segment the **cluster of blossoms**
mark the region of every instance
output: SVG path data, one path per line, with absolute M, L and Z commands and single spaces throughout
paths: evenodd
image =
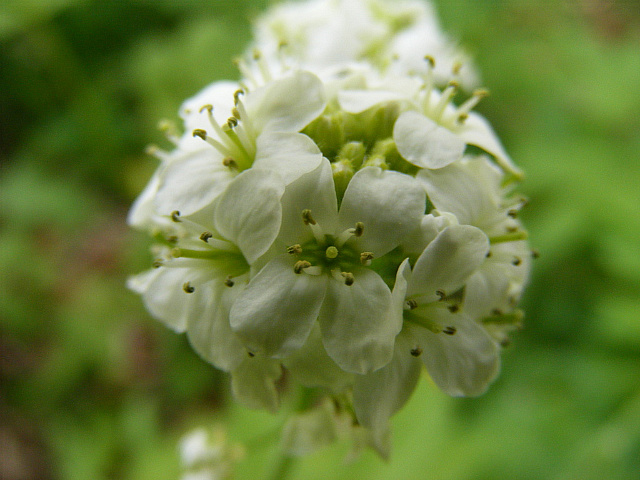
M 452 396 L 481 395 L 499 372 L 499 351 L 509 331 L 518 325 L 523 314 L 516 308 L 529 273 L 531 254 L 517 214 L 525 201 L 512 190 L 522 175 L 504 150 L 487 121 L 471 110 L 487 93 L 478 89 L 463 102 L 455 103 L 463 72 L 422 1 L 388 4 L 379 0 L 315 0 L 276 8 L 257 23 L 257 42 L 239 63 L 243 78 L 237 82 L 217 82 L 185 102 L 180 111 L 185 134 L 167 129 L 175 148 L 170 152 L 153 149 L 161 164 L 130 212 L 129 221 L 135 227 L 150 231 L 156 240 L 154 267 L 128 281 L 153 315 L 177 331 L 186 333 L 195 350 L 207 361 L 231 374 L 234 397 L 248 406 L 277 411 L 284 387 L 293 383 L 328 394 L 333 402 L 316 402 L 317 408 L 293 419 L 287 430 L 290 439 L 301 435 L 294 425 L 345 425 L 345 417 L 353 435 L 386 456 L 389 446 L 389 418 L 409 399 L 424 366 L 435 384 Z M 448 66 L 450 81 L 442 85 L 442 65 Z M 414 45 L 434 51 L 429 57 Z M 474 83 L 471 73 L 462 83 Z

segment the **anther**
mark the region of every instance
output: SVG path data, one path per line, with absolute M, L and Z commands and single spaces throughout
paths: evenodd
M 306 209 L 302 211 L 302 218 L 305 225 L 310 225 L 308 224 L 315 225 L 316 223 L 311 214 L 311 210 L 310 209 Z
M 186 282 L 185 284 L 184 282 L 182 289 L 183 287 L 184 292 L 189 293 L 189 294 L 194 292 L 195 290 L 195 288 L 189 283 L 191 282 Z
M 502 310 L 498 308 L 495 308 L 491 310 L 491 313 L 496 316 L 500 316 L 504 314 L 503 313 Z
M 435 68 L 435 59 L 433 56 L 429 55 L 425 55 L 424 60 L 429 64 L 430 68 Z
M 199 110 L 199 113 L 201 113 L 206 110 L 208 113 L 212 113 L 213 109 L 213 106 L 210 104 L 205 104 L 207 105 L 203 105 Z
M 532 251 L 531 249 L 531 255 L 533 259 L 538 259 L 540 256 L 540 252 L 537 250 L 533 249 Z
M 360 263 L 366 266 L 370 265 L 371 261 L 374 258 L 374 254 L 371 252 L 362 252 L 360 255 Z
M 452 313 L 456 313 L 458 312 L 460 307 L 457 305 L 454 304 L 452 305 L 447 306 L 448 311 Z
M 359 237 L 363 235 L 364 229 L 364 224 L 361 222 L 357 222 L 355 226 L 354 236 Z
M 166 241 L 171 244 L 176 244 L 178 241 L 178 237 L 174 235 L 171 235 L 166 238 Z
M 463 66 L 464 65 L 460 62 L 454 62 L 453 66 L 452 67 L 452 71 L 453 75 L 459 75 L 460 72 Z
M 200 129 L 194 129 L 192 133 L 193 137 L 200 137 L 201 139 L 206 141 L 207 137 L 207 133 L 206 130 Z
M 233 95 L 234 101 L 234 105 L 236 105 L 239 103 L 240 99 L 239 99 L 241 95 L 244 96 L 245 92 L 241 89 L 239 89 L 235 91 Z
M 442 329 L 442 333 L 444 333 L 448 335 L 453 335 L 455 334 L 457 330 L 455 327 L 451 326 L 447 326 Z
M 325 252 L 325 256 L 329 259 L 336 259 L 339 253 L 338 249 L 334 246 L 328 246 Z
M 519 257 L 514 257 L 514 258 L 511 263 L 515 266 L 519 266 L 522 262 L 522 259 Z
M 233 287 L 235 283 L 234 282 L 231 276 L 228 276 L 224 281 L 224 285 L 228 287 Z
M 418 306 L 418 304 L 416 300 L 414 299 L 410 299 L 405 302 L 405 303 L 411 311 L 417 308 Z
M 206 231 L 202 233 L 199 238 L 206 243 L 207 243 L 209 239 L 213 237 L 213 234 L 210 232 Z
M 490 251 L 488 251 L 485 256 L 486 258 L 490 258 L 492 256 L 492 252 Z
M 446 296 L 446 293 L 442 290 L 438 289 L 440 290 L 436 290 L 436 294 L 439 298 L 440 302 L 441 301 L 445 300 Z
M 302 249 L 301 245 L 297 244 L 290 246 L 287 249 L 287 253 L 294 255 L 298 255 L 302 253 Z
M 508 216 L 515 219 L 518 215 L 518 210 L 516 209 L 510 209 L 507 213 Z
M 353 274 L 349 272 L 343 272 L 340 274 L 344 277 L 344 281 L 345 285 L 350 286 L 355 282 L 355 279 Z
M 294 266 L 294 272 L 297 274 L 301 274 L 305 268 L 307 268 L 311 267 L 311 263 L 307 261 L 303 260 L 299 261 L 297 261 Z
M 180 213 L 177 209 L 170 214 L 170 215 L 173 222 L 180 223 L 181 221 L 179 217 L 180 217 Z
M 251 358 L 255 357 L 255 354 L 253 352 L 247 351 L 248 356 Z
M 419 357 L 423 352 L 422 348 L 420 346 L 416 346 L 410 350 L 411 355 L 415 357 Z
M 155 259 L 152 264 L 152 267 L 155 268 L 159 268 L 163 266 L 164 264 L 163 260 L 161 259 Z
M 238 119 L 234 117 L 230 117 L 227 121 L 227 124 L 230 129 L 237 127 L 238 123 Z
M 233 158 L 229 157 L 225 157 L 222 161 L 223 166 L 227 167 L 231 169 L 238 169 L 238 167 L 237 163 Z

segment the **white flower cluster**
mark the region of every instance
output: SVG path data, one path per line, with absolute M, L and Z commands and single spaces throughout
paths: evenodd
M 388 450 L 388 420 L 411 396 L 424 365 L 435 384 L 453 396 L 480 395 L 499 372 L 499 347 L 523 315 L 516 308 L 529 272 L 531 252 L 517 214 L 525 201 L 512 190 L 521 176 L 485 119 L 471 110 L 487 92 L 478 89 L 464 102 L 454 104 L 460 69 L 453 66 L 452 81 L 438 89 L 438 65 L 454 65 L 431 14 L 420 1 L 390 5 L 378 0 L 314 0 L 276 8 L 258 23 L 258 40 L 249 59 L 239 62 L 244 78 L 238 82 L 217 82 L 183 104 L 181 111 L 185 134 L 168 133 L 176 148 L 169 152 L 154 150 L 161 164 L 132 209 L 129 220 L 132 226 L 150 231 L 156 240 L 154 268 L 129 280 L 130 288 L 141 294 L 149 312 L 178 332 L 186 332 L 195 350 L 206 360 L 231 374 L 234 396 L 249 406 L 277 411 L 283 383 L 292 382 L 329 392 L 341 408 L 337 418 L 348 412 L 367 433 L 367 442 L 384 455 Z M 422 59 L 422 70 L 410 67 L 426 35 L 435 54 Z M 285 43 L 292 53 L 282 56 L 278 46 Z

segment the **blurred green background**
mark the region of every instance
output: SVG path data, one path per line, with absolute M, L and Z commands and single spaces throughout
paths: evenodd
M 272 2 L 241 0 L 7 0 L 0 7 L 0 156 L 1 164 L 0 267 L 2 280 L 0 300 L 0 477 L 4 480 L 51 479 L 177 479 L 180 471 L 176 442 L 190 427 L 223 425 L 232 443 L 243 442 L 249 455 L 237 466 L 238 478 L 260 479 L 271 467 L 282 417 L 246 410 L 231 401 L 225 376 L 200 360 L 185 341 L 149 317 L 138 298 L 124 288 L 125 278 L 149 265 L 148 239 L 125 226 L 126 210 L 154 170 L 155 161 L 143 153 L 147 143 L 169 146 L 155 126 L 163 118 L 175 119 L 179 103 L 215 79 L 238 77 L 230 58 L 241 53 L 250 37 L 250 19 Z M 387 465 L 368 452 L 359 460 L 344 467 L 345 441 L 295 463 L 290 478 L 307 479 L 629 479 L 640 477 L 640 1 L 440 0 L 437 4 L 443 26 L 471 52 L 492 95 L 477 108 L 490 119 L 515 161 L 528 173 L 521 189 L 532 201 L 522 214 L 534 247 L 541 251 L 523 306 L 527 313 L 525 327 L 503 354 L 503 374 L 486 395 L 477 399 L 450 399 L 423 380 L 407 407 L 394 418 L 394 451 Z

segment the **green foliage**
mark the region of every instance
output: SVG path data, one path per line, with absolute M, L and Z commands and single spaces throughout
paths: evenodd
M 161 118 L 175 119 L 181 101 L 215 79 L 237 77 L 230 58 L 242 52 L 248 38 L 250 16 L 266 6 L 267 1 L 150 1 L 8 1 L 0 7 L 0 108 L 2 112 L 0 244 L 0 319 L 2 439 L 14 446 L 14 455 L 0 454 L 0 475 L 4 479 L 178 479 L 176 442 L 191 426 L 222 424 L 232 442 L 243 442 L 249 455 L 238 467 L 238 478 L 262 478 L 277 447 L 278 430 L 286 416 L 249 411 L 231 402 L 226 377 L 196 357 L 186 341 L 149 318 L 138 298 L 123 287 L 126 277 L 147 267 L 147 241 L 124 225 L 128 205 L 145 184 L 156 164 L 142 154 L 146 143 L 165 141 L 155 127 Z M 436 390 L 425 377 L 411 402 L 395 419 L 393 460 L 385 465 L 369 452 L 345 467 L 346 441 L 329 447 L 293 465 L 290 478 L 447 479 L 632 479 L 640 469 L 640 315 L 639 204 L 640 158 L 639 10 L 637 2 L 458 1 L 437 3 L 444 24 L 475 56 L 492 96 L 479 105 L 527 176 L 522 188 L 532 201 L 522 214 L 534 247 L 541 251 L 523 307 L 526 312 L 525 329 L 514 334 L 513 345 L 505 351 L 502 376 L 486 395 L 477 399 L 450 399 Z

